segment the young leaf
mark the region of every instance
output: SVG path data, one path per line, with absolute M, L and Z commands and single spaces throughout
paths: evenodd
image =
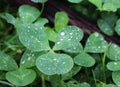
M 95 63 L 95 62 L 94 58 L 90 56 L 90 55 L 83 52 L 79 54 L 74 58 L 74 60 L 75 64 L 86 67 L 90 67 L 94 65 Z
M 0 70 L 2 70 L 9 71 L 14 70 L 18 68 L 17 64 L 14 59 L 9 56 L 6 54 L 0 51 Z
M 107 68 L 112 71 L 119 71 L 120 69 L 120 61 L 113 61 L 115 62 L 110 62 L 107 64 Z
M 113 84 L 108 84 L 104 87 L 119 87 Z
M 21 19 L 24 23 L 31 23 L 35 21 L 40 15 L 40 11 L 36 8 L 32 6 L 26 5 L 22 5 L 21 7 L 20 5 L 19 11 L 19 15 Z
M 59 32 L 57 39 L 55 43 L 55 45 L 53 49 L 56 50 L 62 50 L 69 51 L 70 48 L 70 52 L 76 52 L 77 50 L 81 50 L 80 44 L 79 43 L 81 42 L 79 42 L 83 37 L 83 31 L 77 27 L 75 26 L 69 26 L 65 27 L 61 32 Z M 78 46 L 80 49 L 77 49 Z
M 35 26 L 39 28 L 40 27 L 44 27 L 45 24 L 49 22 L 48 21 L 46 18 L 41 18 L 37 20 L 34 24 Z
M 63 28 L 67 26 L 69 19 L 66 13 L 64 12 L 57 12 L 55 15 L 55 30 L 58 32 L 60 32 Z
M 117 61 L 120 60 L 120 47 L 115 44 L 111 44 L 108 49 L 107 52 L 107 56 L 109 59 Z
M 49 40 L 55 42 L 57 37 L 57 33 L 52 29 L 49 27 L 47 27 L 45 31 Z
M 16 20 L 11 14 L 7 13 L 5 13 L 5 15 L 0 16 L 4 19 L 9 23 L 13 24 L 14 25 Z
M 43 3 L 47 2 L 47 0 L 30 0 L 36 3 Z
M 38 69 L 42 72 L 47 75 L 62 74 L 64 74 L 68 72 L 72 69 L 73 65 L 73 61 L 71 57 L 65 54 L 59 54 L 52 52 L 48 52 L 48 53 L 41 56 L 36 60 L 36 65 Z
M 6 79 L 13 84 L 17 86 L 25 86 L 31 83 L 35 80 L 36 76 L 36 75 L 35 71 L 34 71 L 30 69 L 17 69 L 19 70 L 7 72 L 6 75 Z
M 107 42 L 104 40 L 103 36 L 96 32 L 92 34 L 88 37 L 84 50 L 86 51 L 84 52 L 98 53 L 102 53 L 106 51 L 108 46 Z
M 105 21 L 106 20 L 100 19 L 97 21 L 99 27 L 102 32 L 109 36 L 112 36 L 114 33 L 114 29 L 110 26 L 112 25 L 107 24 L 109 23 Z
M 84 0 L 68 0 L 69 2 L 74 3 L 79 3 L 83 1 Z
M 99 10 L 101 10 L 102 4 L 102 0 L 87 0 L 96 6 Z
M 114 83 L 119 87 L 120 85 L 120 71 L 115 71 L 117 72 L 112 72 L 112 78 Z
M 19 38 L 22 44 L 30 50 L 33 51 L 40 51 L 49 50 L 50 49 L 47 36 L 46 36 L 45 32 L 45 28 L 43 27 L 39 27 L 39 28 L 32 24 L 30 24 L 26 25 L 28 24 L 24 25 L 25 24 L 21 25 L 19 24 L 15 27 L 17 27 L 17 31 L 19 36 Z
M 115 29 L 116 33 L 120 36 L 120 19 L 118 19 L 118 21 L 116 23 Z
M 45 53 L 46 52 L 33 52 L 29 50 L 26 50 L 21 59 L 20 63 L 20 67 L 23 68 L 29 68 L 35 66 L 36 59 L 39 57 L 37 56 L 39 56 Z

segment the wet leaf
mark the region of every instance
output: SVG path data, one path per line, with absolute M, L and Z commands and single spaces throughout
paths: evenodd
M 120 85 L 120 71 L 115 71 L 117 72 L 112 72 L 112 78 L 114 83 L 119 87 Z
M 108 46 L 107 42 L 104 40 L 103 36 L 96 32 L 92 34 L 88 37 L 88 38 L 86 42 L 85 49 L 84 47 L 85 52 L 98 53 L 102 53 L 106 51 Z
M 99 19 L 98 22 L 97 22 L 99 27 L 102 32 L 109 36 L 112 36 L 114 33 L 114 29 L 110 26 L 112 25 L 107 24 L 109 23 L 102 19 Z
M 57 12 L 55 15 L 55 30 L 58 32 L 60 32 L 63 28 L 67 26 L 69 19 L 66 13 L 64 12 Z
M 36 3 L 44 3 L 48 1 L 49 0 L 30 0 Z
M 108 84 L 104 87 L 119 87 L 113 84 Z
M 36 8 L 32 6 L 28 5 L 22 5 L 21 7 L 20 5 L 19 11 L 19 15 L 21 19 L 24 23 L 31 23 L 35 21 L 40 15 L 40 11 Z
M 34 71 L 30 69 L 17 69 L 19 70 L 7 72 L 6 77 L 7 80 L 13 84 L 19 86 L 25 86 L 31 83 L 35 80 L 36 76 L 36 75 L 35 71 Z
M 69 2 L 74 3 L 79 3 L 83 1 L 84 0 L 68 0 Z
M 34 24 L 36 28 L 37 26 L 39 28 L 40 27 L 44 27 L 45 24 L 49 22 L 48 21 L 46 18 L 42 18 L 38 19 Z
M 55 42 L 57 37 L 57 33 L 52 29 L 48 27 L 47 27 L 46 31 L 45 31 L 49 40 Z
M 109 59 L 117 61 L 120 60 L 120 47 L 115 44 L 112 43 L 109 47 L 107 52 L 107 56 Z
M 48 53 L 41 56 L 36 60 L 36 65 L 38 69 L 42 72 L 47 75 L 62 74 L 64 74 L 68 72 L 72 69 L 73 65 L 73 61 L 71 57 L 65 54 L 59 54 L 52 52 L 48 52 Z
M 9 56 L 6 54 L 2 52 L 0 52 L 0 70 L 2 70 L 9 71 L 14 70 L 18 68 L 17 64 L 14 59 Z
M 29 68 L 35 66 L 36 59 L 41 55 L 45 53 L 46 52 L 33 52 L 29 50 L 26 50 L 21 59 L 20 63 L 20 67 L 23 68 Z
M 83 53 L 78 54 L 74 59 L 75 64 L 86 67 L 90 67 L 94 65 L 95 63 L 95 61 L 93 57 L 86 53 L 82 52 Z
M 96 6 L 99 10 L 101 10 L 102 4 L 102 0 L 87 0 Z
M 115 29 L 116 33 L 120 36 L 120 19 L 118 19 L 118 21 L 116 23 Z
M 115 62 L 110 62 L 107 64 L 107 68 L 112 71 L 119 71 L 120 69 L 120 61 L 113 61 Z
M 63 50 L 69 52 L 78 52 L 79 50 L 79 53 L 82 49 L 82 47 L 79 43 L 81 42 L 79 42 L 83 37 L 83 31 L 77 27 L 75 26 L 66 26 L 68 27 L 64 27 L 66 28 L 64 29 L 60 32 L 59 33 L 57 39 L 55 43 L 55 45 L 53 49 L 56 50 Z
M 49 50 L 50 49 L 48 41 L 47 36 L 45 32 L 45 28 L 43 27 L 38 27 L 40 28 L 36 27 L 34 26 L 36 25 L 30 24 L 26 25 L 28 24 L 24 25 L 25 24 L 21 25 L 20 24 L 18 25 L 17 26 L 17 30 L 19 37 L 20 40 L 22 44 L 30 50 L 33 51 L 40 51 Z

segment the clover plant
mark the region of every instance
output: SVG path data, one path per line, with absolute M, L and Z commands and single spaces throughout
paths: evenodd
M 25 49 L 25 50 L 21 57 L 19 62 L 18 62 L 8 54 L 1 51 L 0 52 L 0 73 L 5 72 L 4 75 L 4 80 L 5 80 L 9 81 L 5 83 L 4 82 L 0 82 L 12 86 L 26 86 L 33 83 L 35 79 L 41 77 L 42 83 L 42 87 L 46 87 L 45 81 L 46 81 L 50 82 L 52 87 L 93 87 L 89 84 L 90 82 L 85 81 L 79 82 L 73 79 L 72 79 L 81 69 L 85 69 L 86 74 L 85 75 L 86 78 L 90 79 L 88 75 L 92 73 L 95 84 L 94 86 L 99 87 L 119 87 L 120 85 L 120 57 L 119 59 L 120 53 L 120 47 L 115 44 L 111 43 L 109 44 L 100 33 L 96 32 L 90 34 L 85 43 L 85 46 L 82 42 L 83 36 L 84 38 L 84 33 L 82 29 L 76 26 L 72 25 L 68 25 L 69 19 L 66 13 L 64 12 L 57 12 L 55 15 L 54 23 L 54 27 L 51 27 L 47 25 L 49 23 L 48 19 L 44 18 L 41 17 L 41 15 L 42 11 L 32 6 L 28 5 L 21 5 L 18 10 L 18 15 L 19 16 L 15 17 L 9 13 L 2 14 L 1 17 L 14 26 L 15 30 L 20 42 Z M 116 11 L 119 7 L 117 4 L 118 0 L 117 0 L 113 4 L 113 0 L 108 1 L 108 0 L 103 1 L 99 0 L 95 1 L 96 0 L 87 0 L 90 2 L 94 4 L 98 7 L 99 10 L 105 10 Z M 105 15 L 105 19 L 100 19 L 98 20 L 98 24 L 102 30 L 103 28 L 107 29 L 103 32 L 109 35 L 113 35 L 114 31 L 112 29 L 114 25 L 115 24 L 111 25 L 111 22 L 108 22 L 109 18 L 108 17 L 107 19 Z M 115 84 L 108 84 L 106 83 L 106 79 L 108 75 L 105 73 L 109 71 L 113 72 L 112 73 L 112 79 Z M 100 73 L 101 72 L 103 84 L 97 84 L 97 78 L 96 75 L 99 68 Z M 44 4 L 47 0 L 30 0 L 36 3 L 42 3 Z M 78 3 L 82 1 L 83 0 L 67 0 L 73 3 Z M 116 30 L 119 35 L 119 19 L 116 26 Z M 94 69 L 90 70 L 93 72 L 88 72 L 87 69 L 91 69 L 89 68 L 94 67 Z M 108 7 L 112 4 L 112 7 L 108 9 Z M 2 75 L 0 75 L 0 80 L 2 77 Z M 117 18 L 113 13 L 112 16 L 114 16 Z M 112 20 L 116 22 L 116 19 Z M 104 25 L 100 24 L 104 22 Z M 102 62 L 99 64 L 97 63 Z

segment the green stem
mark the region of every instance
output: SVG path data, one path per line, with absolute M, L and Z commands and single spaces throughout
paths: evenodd
M 42 87 L 46 87 L 45 82 L 45 80 L 44 75 L 41 75 L 42 85 Z
M 103 74 L 103 78 L 105 84 L 106 82 L 106 78 L 105 67 L 105 63 L 106 57 L 106 53 L 105 51 L 102 59 L 102 64 Z
M 86 66 L 85 69 L 85 73 L 88 81 L 89 81 L 89 77 Z
M 96 77 L 93 70 L 92 69 L 93 77 L 95 82 L 95 86 L 97 87 L 97 82 Z
M 44 4 L 43 2 L 42 7 L 40 15 L 40 17 L 43 12 L 44 8 Z
M 1 84 L 3 84 L 13 87 L 15 86 L 5 81 L 0 81 Z

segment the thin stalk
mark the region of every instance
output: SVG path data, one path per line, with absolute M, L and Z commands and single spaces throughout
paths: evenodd
M 89 77 L 86 66 L 85 69 L 85 73 L 88 81 L 89 81 Z
M 7 85 L 13 87 L 15 86 L 5 81 L 0 81 L 1 84 Z
M 44 8 L 44 3 L 42 3 L 42 7 L 40 15 L 40 17 L 43 12 Z
M 93 77 L 93 78 L 95 82 L 95 86 L 97 87 L 97 82 L 96 77 L 93 70 L 92 69 Z
M 106 54 L 106 53 L 105 51 L 102 59 L 102 64 L 103 74 L 103 78 L 105 84 L 106 82 L 106 77 L 105 66 Z
M 41 75 L 42 85 L 42 87 L 46 87 L 45 82 L 45 80 L 44 75 Z

